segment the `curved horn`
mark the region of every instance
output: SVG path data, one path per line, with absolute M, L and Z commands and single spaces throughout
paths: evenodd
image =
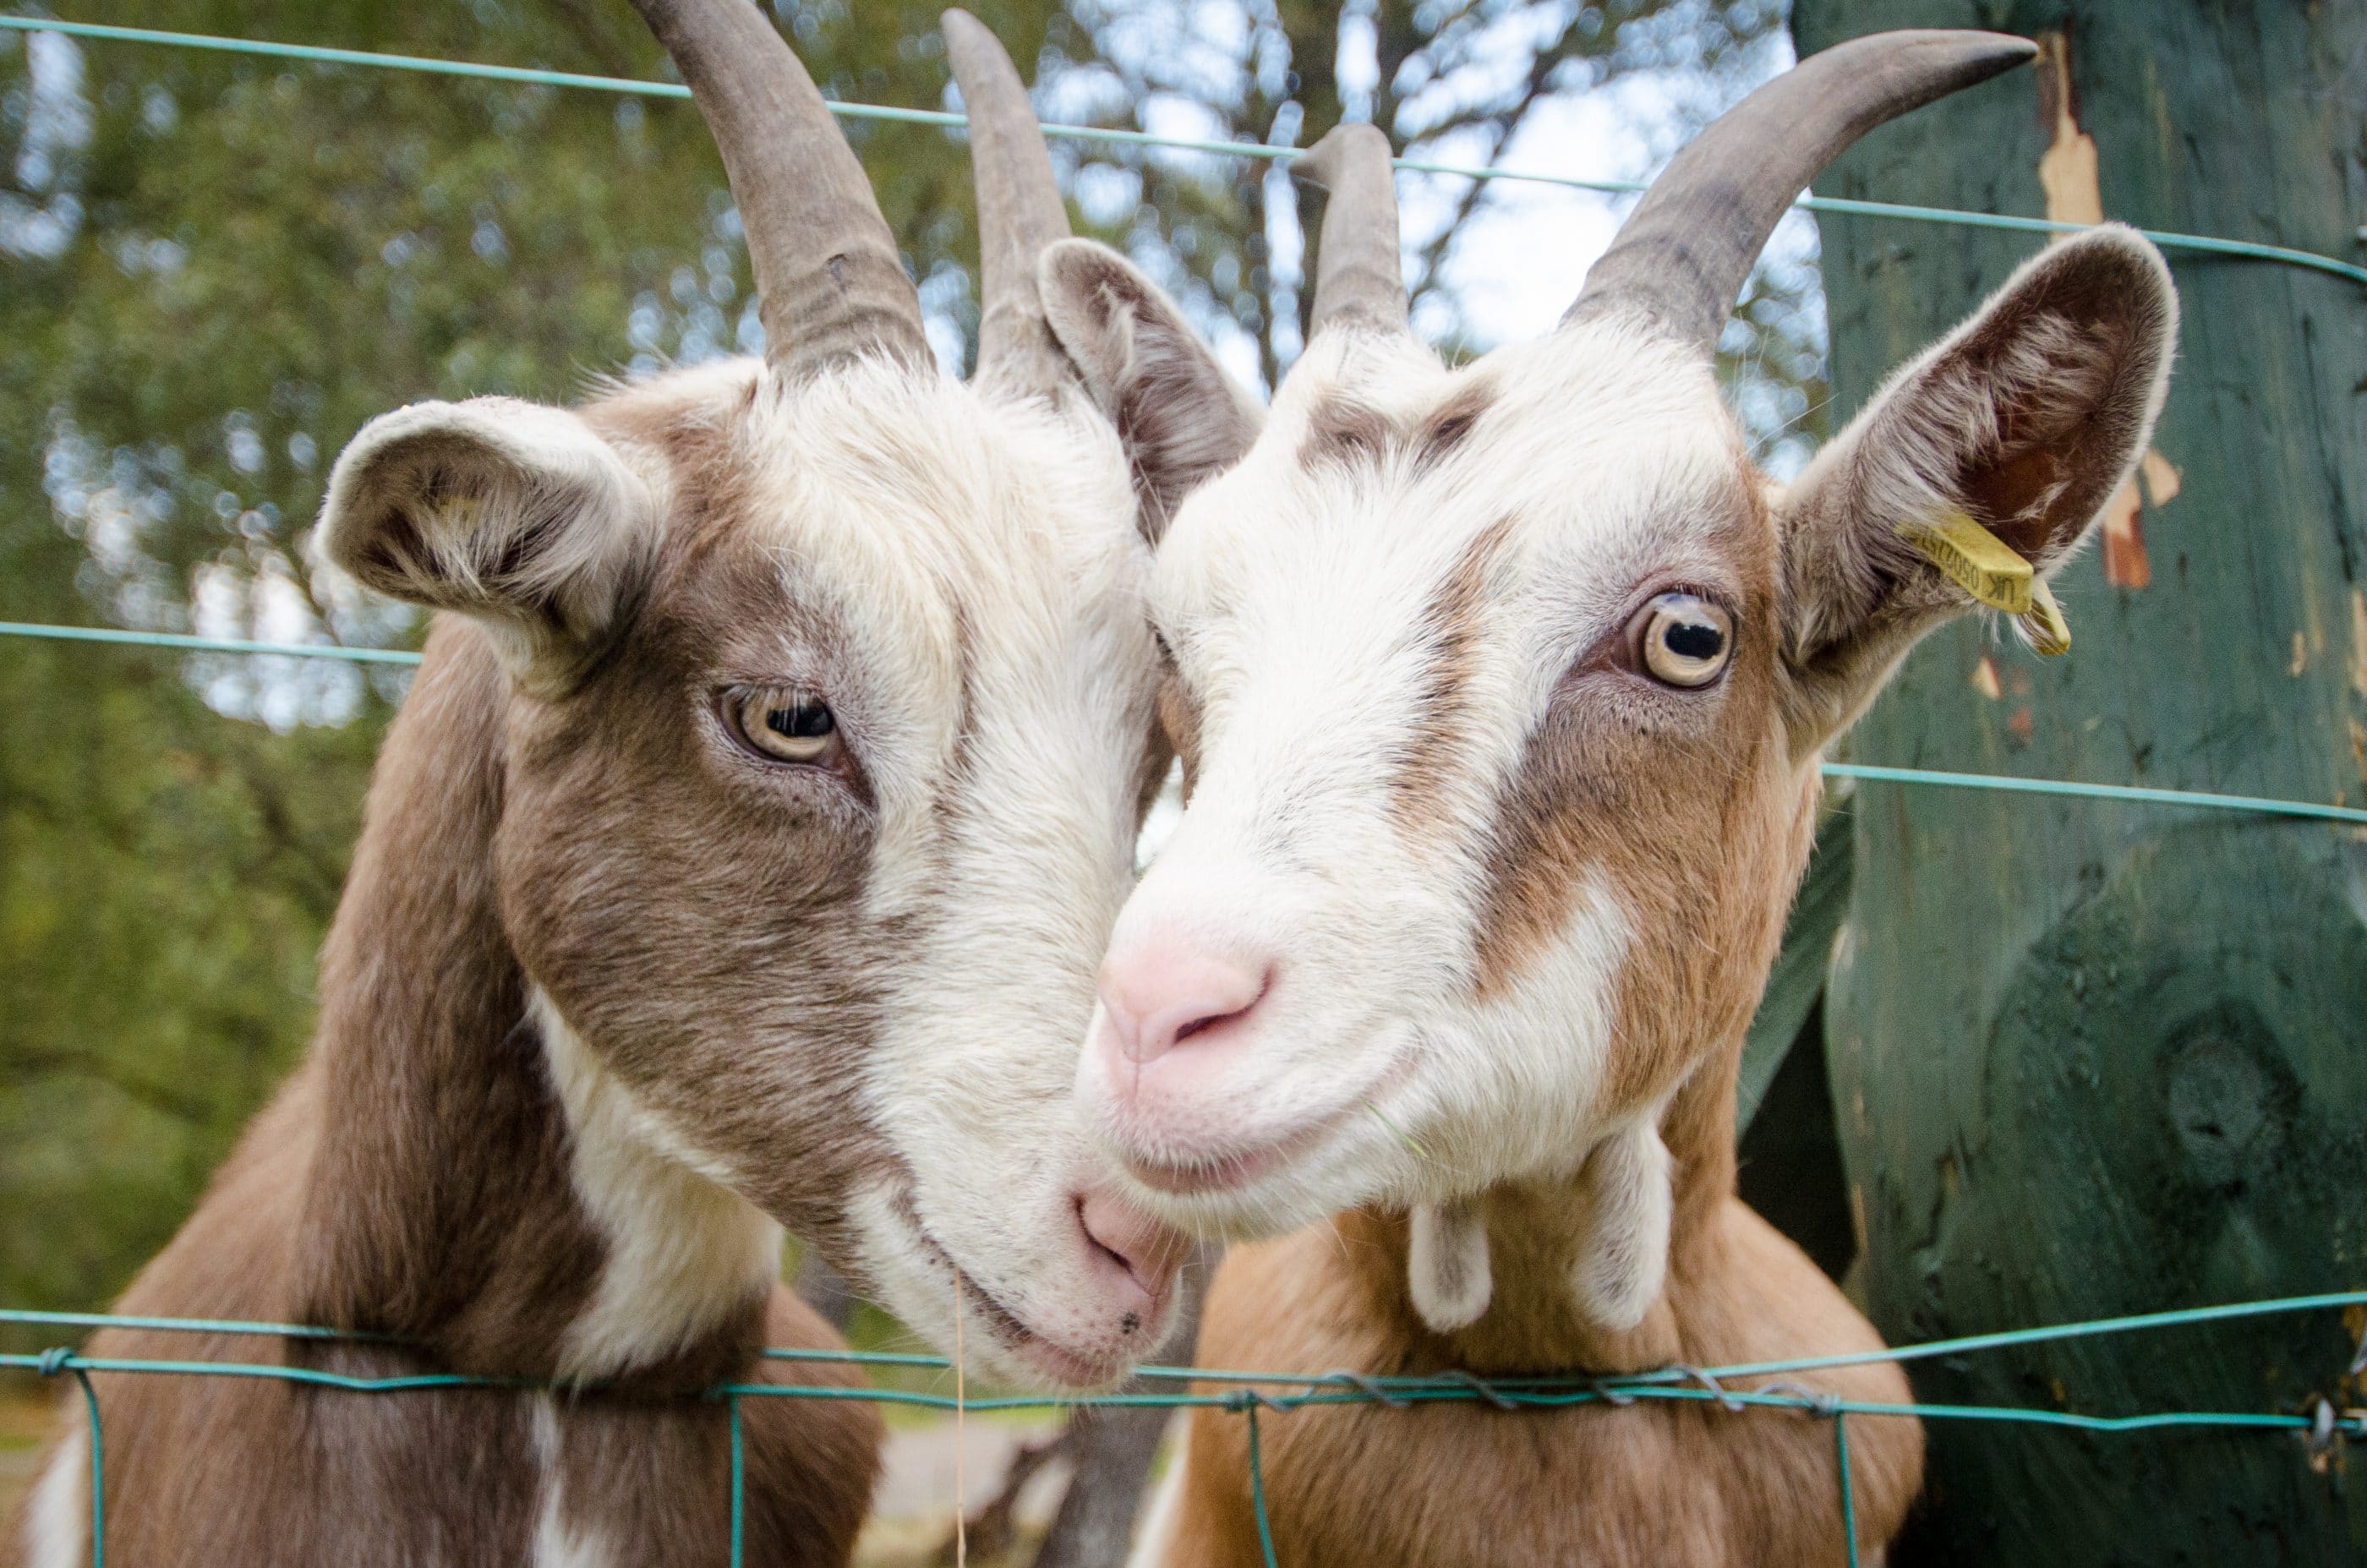
M 1046 246 L 1071 233 L 1043 135 L 1016 68 L 991 31 L 965 11 L 948 8 L 941 17 L 952 71 L 960 88 L 968 120 L 982 263 L 979 372 L 1043 393 L 1076 379 L 1075 370 L 1047 323 L 1037 279 L 1037 261 Z
M 803 65 L 751 0 L 633 0 L 641 15 L 678 68 L 712 133 L 741 212 L 766 335 L 768 363 L 786 379 L 799 379 L 866 353 L 880 352 L 921 370 L 933 367 L 916 294 L 866 176 Z
M 1398 209 L 1394 194 L 1390 147 L 1386 135 L 1371 124 L 1337 125 L 1291 165 L 1291 174 L 1311 180 L 1330 192 L 1319 231 L 1316 288 L 1311 315 L 1313 333 L 1340 320 L 1392 332 L 1408 328 L 1410 301 L 1402 280 Z
M 1657 178 L 1591 271 L 1564 322 L 1614 314 L 1642 314 L 1683 341 L 1712 353 L 1761 250 L 1797 195 L 1851 144 L 1881 123 L 2031 60 L 2038 51 L 2028 39 L 1980 31 L 1924 29 L 1875 34 L 1833 46 L 1759 88 L 1709 126 Z

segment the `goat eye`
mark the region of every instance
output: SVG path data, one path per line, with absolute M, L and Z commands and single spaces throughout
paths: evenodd
M 834 716 L 828 704 L 808 694 L 770 690 L 755 690 L 740 693 L 728 701 L 725 711 L 740 740 L 765 758 L 791 763 L 823 764 L 835 759 L 842 742 Z
M 1639 660 L 1652 677 L 1670 686 L 1691 689 L 1707 686 L 1723 673 L 1730 660 L 1733 642 L 1732 616 L 1722 607 L 1693 593 L 1670 592 L 1655 597 L 1638 615 L 1637 624 Z

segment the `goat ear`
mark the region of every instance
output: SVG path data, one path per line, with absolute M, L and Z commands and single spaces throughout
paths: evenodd
M 655 500 L 611 446 L 573 413 L 513 399 L 483 398 L 459 403 L 422 402 L 374 419 L 348 445 L 333 469 L 314 547 L 321 558 L 372 589 L 415 604 L 466 614 L 487 626 L 515 673 L 577 656 L 605 640 L 638 584 L 639 565 L 654 533 Z
M 1122 256 L 1095 241 L 1066 240 L 1048 247 L 1039 263 L 1040 288 L 1050 327 L 1120 435 L 1134 470 L 1145 533 L 1154 545 L 1176 506 L 1198 485 L 1233 464 L 1254 440 L 1263 420 L 1256 402 L 1222 368 L 1162 291 Z
M 1974 317 L 1894 378 L 1805 472 L 1780 504 L 1787 719 L 1795 757 L 1812 754 L 1851 724 L 1921 635 L 1974 605 L 1972 597 L 1908 543 L 1901 531 L 1962 513 L 1986 527 L 2046 578 L 2075 552 L 2144 453 L 2166 391 L 2177 322 L 2175 290 L 2158 252 L 2135 231 L 2113 225 L 2060 243 L 2024 265 Z

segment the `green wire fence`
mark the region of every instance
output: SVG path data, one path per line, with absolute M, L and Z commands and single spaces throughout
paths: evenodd
M 2082 1337 L 2367 1305 L 2367 1290 L 2281 1298 L 1988 1334 L 1855 1354 L 1617 1375 L 1375 1377 L 1356 1373 L 1279 1374 L 1171 1367 L 1143 1368 L 1138 1380 L 1168 1389 L 1081 1397 L 1002 1396 L 976 1399 L 898 1389 L 759 1382 L 724 1382 L 699 1397 L 725 1405 L 730 1428 L 730 1562 L 742 1562 L 744 1510 L 743 1400 L 776 1397 L 845 1400 L 963 1412 L 1138 1406 L 1235 1410 L 1246 1419 L 1251 1501 L 1262 1555 L 1269 1568 L 1277 1562 L 1267 1511 L 1258 1415 L 1331 1405 L 1375 1404 L 1403 1410 L 1426 1403 L 1483 1403 L 1505 1412 L 1654 1400 L 1715 1404 L 1728 1412 L 1783 1409 L 1833 1422 L 1840 1519 L 1851 1565 L 1859 1562 L 1847 1423 L 1850 1416 L 2006 1422 L 2095 1433 L 2127 1434 L 2177 1427 L 2298 1433 L 2318 1453 L 2339 1439 L 2367 1439 L 2367 1409 L 2339 1409 L 2331 1394 L 2317 1395 L 2304 1412 L 2161 1411 L 2116 1416 L 2013 1407 L 1852 1401 L 1801 1387 L 1789 1375 L 1881 1361 L 1901 1362 Z M 426 1372 L 368 1378 L 267 1363 L 92 1357 L 62 1347 L 33 1355 L 0 1354 L 0 1366 L 77 1379 L 89 1423 L 93 1568 L 105 1568 L 105 1475 L 100 1404 L 93 1373 L 255 1377 L 357 1395 L 442 1388 L 550 1389 L 538 1380 Z M 0 29 L 546 86 L 686 99 L 678 84 L 18 16 L 0 16 Z M 1872 783 L 2008 791 L 2367 826 L 2367 809 L 2214 793 L 1829 762 L 1827 775 Z M 286 656 L 411 666 L 422 656 L 406 650 L 209 637 L 163 632 L 0 622 L 0 636 L 136 646 L 189 652 Z M 0 1324 L 373 1344 L 405 1354 L 400 1340 L 297 1325 L 0 1310 Z M 2050 234 L 2084 226 L 2042 219 L 1810 196 L 1798 204 L 1810 210 Z M 2166 250 L 2294 265 L 2367 286 L 2367 268 L 2295 248 L 2146 229 L 2146 235 Z M 1282 145 L 1172 138 L 1116 129 L 1046 124 L 1050 136 L 1262 160 L 1291 160 L 1300 150 Z M 1614 193 L 1640 191 L 1644 184 L 1399 159 L 1399 169 L 1479 180 L 1507 179 Z M 766 1349 L 765 1359 L 926 1371 L 951 1369 L 946 1358 L 906 1354 Z M 951 127 L 966 124 L 963 115 L 887 106 L 832 103 L 839 117 Z M 2330 1387 L 2367 1371 L 2367 1338 Z M 1727 1385 L 1743 1379 L 1771 1380 L 1745 1389 Z
M 1064 1396 L 1007 1395 L 975 1399 L 903 1389 L 740 1382 L 719 1383 L 694 1398 L 725 1406 L 730 1427 L 730 1564 L 741 1568 L 743 1554 L 745 1474 L 741 1404 L 749 1398 L 802 1398 L 903 1405 L 957 1412 L 1131 1407 L 1229 1409 L 1246 1418 L 1251 1507 L 1264 1563 L 1278 1568 L 1265 1499 L 1258 1413 L 1370 1404 L 1402 1411 L 1428 1403 L 1482 1403 L 1505 1413 L 1657 1400 L 1712 1404 L 1737 1415 L 1754 1409 L 1787 1410 L 1834 1422 L 1840 1524 L 1851 1564 L 1859 1560 L 1847 1427 L 1848 1416 L 1994 1421 L 2106 1434 L 2201 1428 L 2298 1433 L 2315 1454 L 2340 1440 L 2367 1439 L 2367 1409 L 2338 1408 L 2331 1394 L 2318 1394 L 2304 1412 L 2168 1411 L 2115 1416 L 2019 1407 L 1859 1401 L 1802 1387 L 1791 1375 L 1881 1362 L 1903 1362 L 2078 1338 L 2220 1323 L 2244 1318 L 2367 1306 L 2367 1291 L 2348 1291 L 2162 1312 L 1972 1336 L 1871 1351 L 1700 1368 L 1674 1366 L 1632 1374 L 1478 1377 L 1464 1372 L 1428 1376 L 1375 1376 L 1347 1371 L 1288 1374 L 1172 1367 L 1144 1367 L 1139 1382 L 1180 1385 L 1173 1391 Z M 343 1393 L 383 1394 L 436 1388 L 595 1393 L 598 1385 L 556 1384 L 542 1380 L 436 1372 L 363 1376 L 266 1363 L 88 1356 L 59 1347 L 35 1354 L 0 1354 L 0 1366 L 77 1379 L 89 1423 L 93 1568 L 105 1568 L 105 1477 L 101 1407 L 92 1374 L 218 1376 L 269 1380 Z M 0 1324 L 354 1342 L 407 1354 L 405 1343 L 389 1337 L 272 1323 L 0 1310 Z M 952 1370 L 947 1358 L 915 1354 L 766 1348 L 764 1360 L 911 1370 Z M 2330 1382 L 2336 1388 L 2367 1370 L 2367 1336 L 2355 1357 Z M 1727 1386 L 1744 1379 L 1771 1380 L 1748 1388 Z
M 691 95 L 682 85 L 470 62 L 17 16 L 0 17 L 0 28 L 51 31 L 82 38 L 511 83 L 685 99 Z M 2044 219 L 1811 196 L 1796 204 L 1809 210 L 2034 232 L 2074 232 L 2087 225 Z M 2306 251 L 2238 240 L 2146 230 L 2147 238 L 2166 249 L 2262 260 L 2322 271 L 2367 286 L 2367 268 Z M 1109 128 L 1046 123 L 1047 136 L 1281 162 L 1297 157 L 1305 150 L 1280 144 L 1177 138 Z M 1509 180 L 1611 193 L 1643 191 L 1644 181 L 1591 178 L 1397 158 L 1393 165 L 1404 171 L 1483 180 Z M 966 116 L 942 111 L 833 101 L 828 107 L 840 118 L 949 127 L 967 126 Z
M 1827 761 L 1820 764 L 1825 776 L 1856 781 L 1984 789 L 2330 821 L 2367 827 L 2367 808 L 2218 793 Z M 289 644 L 121 629 L 0 622 L 0 636 L 155 648 L 181 651 L 313 658 L 402 665 L 418 665 L 423 656 L 413 651 L 316 644 Z

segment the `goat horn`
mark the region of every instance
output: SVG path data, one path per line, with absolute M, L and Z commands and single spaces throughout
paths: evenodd
M 1709 126 L 1655 180 L 1604 255 L 1595 263 L 1564 323 L 1610 315 L 1643 316 L 1680 339 L 1712 354 L 1761 249 L 1798 193 L 1854 141 L 1882 123 L 2033 59 L 2037 48 L 2025 39 L 1970 30 L 1920 29 L 1874 34 L 1829 48 L 1756 90 Z
M 633 0 L 686 82 L 721 154 L 744 228 L 772 367 L 785 379 L 801 379 L 868 353 L 882 353 L 919 370 L 933 367 L 916 294 L 867 180 L 810 77 L 786 41 L 750 0 Z
M 993 33 L 968 13 L 950 8 L 941 17 L 950 62 L 968 118 L 982 264 L 979 371 L 1032 390 L 1048 392 L 1075 379 L 1074 367 L 1049 329 L 1042 303 L 1036 265 L 1046 246 L 1071 233 L 1041 130 L 1017 71 Z
M 1352 123 L 1336 126 L 1291 165 L 1291 173 L 1321 186 L 1330 193 L 1319 230 L 1316 287 L 1311 319 L 1315 333 L 1335 321 L 1346 320 L 1387 331 L 1404 330 L 1409 321 L 1409 299 L 1402 279 L 1398 209 L 1394 194 L 1390 147 L 1386 135 L 1371 124 Z

